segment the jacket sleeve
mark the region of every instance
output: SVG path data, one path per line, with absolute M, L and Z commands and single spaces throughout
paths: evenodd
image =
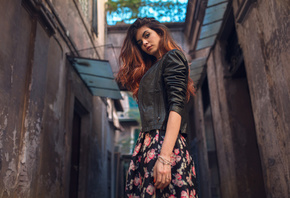
M 166 56 L 163 64 L 163 76 L 168 102 L 169 108 L 169 112 L 174 111 L 181 115 L 185 105 L 187 88 L 188 76 L 188 64 L 186 59 L 183 53 L 179 50 L 175 49 L 168 52 L 165 56 Z

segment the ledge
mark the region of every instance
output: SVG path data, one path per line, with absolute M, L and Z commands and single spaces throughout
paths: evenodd
M 240 6 L 237 12 L 235 17 L 237 22 L 240 23 L 242 23 L 248 13 L 249 10 L 252 4 L 256 2 L 256 0 L 244 0 Z
M 55 31 L 55 27 L 51 21 L 53 20 L 52 17 L 52 15 L 42 2 L 37 1 L 33 0 L 22 0 L 22 6 L 29 12 L 32 17 L 36 18 L 39 22 L 44 28 L 45 30 L 50 36 L 56 33 Z

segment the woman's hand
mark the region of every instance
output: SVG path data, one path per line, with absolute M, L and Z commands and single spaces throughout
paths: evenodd
M 155 183 L 154 186 L 158 189 L 163 189 L 169 185 L 171 181 L 171 165 L 165 164 L 164 164 L 159 160 L 157 160 L 154 166 L 153 170 L 153 174 Z M 170 162 L 170 159 L 166 159 L 169 160 Z

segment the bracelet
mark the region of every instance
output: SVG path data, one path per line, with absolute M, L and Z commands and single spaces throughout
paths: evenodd
M 166 165 L 170 165 L 172 164 L 164 161 L 160 158 L 157 159 L 163 164 Z
M 159 161 L 165 165 L 172 165 L 172 163 L 171 162 L 160 155 L 159 154 L 158 159 Z

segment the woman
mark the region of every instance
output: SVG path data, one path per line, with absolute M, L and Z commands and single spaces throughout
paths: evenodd
M 196 186 L 195 181 L 195 171 L 193 162 L 186 146 L 186 141 L 182 134 L 186 132 L 186 117 L 185 106 L 190 97 L 194 92 L 193 83 L 189 76 L 188 64 L 186 59 L 179 46 L 174 42 L 165 26 L 159 22 L 152 18 L 138 18 L 129 28 L 121 50 L 120 59 L 123 64 L 118 74 L 117 79 L 126 87 L 133 92 L 133 96 L 137 99 L 140 113 L 142 128 L 133 153 L 127 177 L 126 186 L 126 193 L 127 197 L 178 197 L 197 197 L 195 191 Z

